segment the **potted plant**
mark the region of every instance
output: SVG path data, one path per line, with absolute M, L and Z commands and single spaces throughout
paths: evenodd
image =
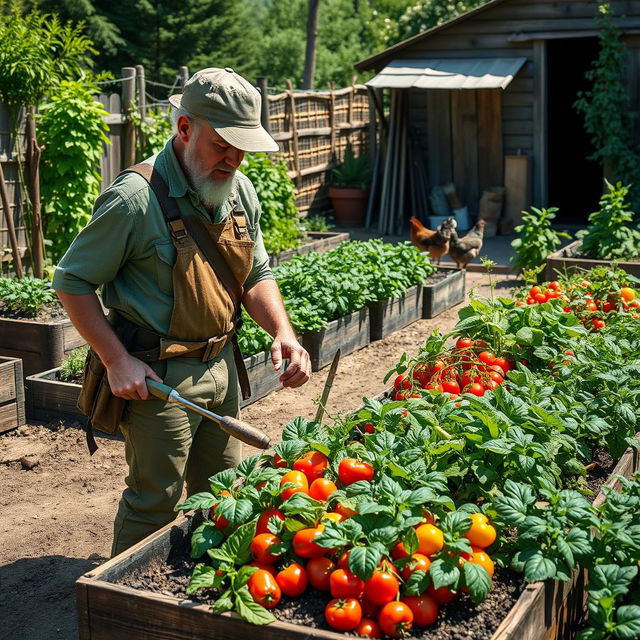
M 368 189 L 371 178 L 371 170 L 368 158 L 364 153 L 358 156 L 354 155 L 351 145 L 346 148 L 343 163 L 332 169 L 329 193 L 336 222 L 339 226 L 360 226 L 364 225 L 368 195 Z

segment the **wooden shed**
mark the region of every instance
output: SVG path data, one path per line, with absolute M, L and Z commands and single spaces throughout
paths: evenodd
M 505 183 L 505 171 L 528 206 L 560 206 L 558 221 L 581 224 L 596 207 L 604 183 L 601 167 L 587 158 L 593 151 L 582 117 L 573 106 L 578 92 L 589 87 L 584 76 L 599 52 L 598 2 L 582 0 L 494 0 L 441 25 L 414 36 L 356 64 L 357 70 L 378 72 L 368 84 L 372 90 L 391 90 L 391 105 L 406 102 L 405 136 L 408 143 L 418 140 L 429 188 L 453 181 L 472 214 L 477 213 L 479 198 L 484 190 Z M 612 1 L 615 22 L 629 51 L 627 77 L 632 111 L 640 111 L 640 0 Z M 640 131 L 636 120 L 635 139 L 640 140 Z

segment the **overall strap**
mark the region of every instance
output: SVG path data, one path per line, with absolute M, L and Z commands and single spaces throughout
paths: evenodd
M 157 170 L 151 165 L 147 163 L 140 163 L 126 169 L 122 173 L 135 173 L 146 179 L 156 196 L 166 221 L 173 236 L 177 239 L 183 238 L 187 235 L 191 236 L 194 241 L 207 260 L 229 294 L 234 305 L 237 322 L 240 317 L 240 304 L 244 291 L 243 285 L 236 279 L 221 253 L 200 219 L 194 216 L 182 216 L 174 198 L 170 197 L 167 183 Z M 242 355 L 237 340 L 235 332 L 231 340 L 243 399 L 248 399 L 251 394 L 250 384 Z

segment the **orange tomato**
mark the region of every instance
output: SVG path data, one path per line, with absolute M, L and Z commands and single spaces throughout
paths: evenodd
M 472 549 L 473 551 L 469 560 L 471 563 L 477 564 L 481 566 L 488 572 L 490 576 L 494 576 L 494 563 L 490 557 L 482 548 L 473 546 Z
M 307 477 L 300 471 L 294 470 L 286 473 L 282 478 L 280 482 L 280 486 L 283 486 L 287 483 L 293 483 L 295 486 L 291 488 L 287 488 L 282 491 L 281 496 L 283 501 L 286 500 L 297 492 L 308 494 L 309 487 Z
M 416 532 L 419 544 L 418 548 L 418 552 L 426 556 L 429 556 L 441 550 L 444 545 L 444 536 L 442 531 L 434 525 L 428 524 L 424 524 L 416 528 Z
M 332 481 L 326 478 L 318 478 L 313 480 L 309 488 L 309 495 L 313 498 L 320 501 L 327 501 L 331 494 L 337 490 L 336 484 Z
M 632 301 L 636 298 L 636 294 L 635 290 L 628 287 L 623 287 L 620 292 L 620 294 L 623 300 L 628 303 Z
M 487 517 L 481 513 L 475 513 L 470 515 L 472 524 L 465 536 L 470 541 L 472 545 L 483 549 L 493 544 L 496 538 L 496 530 L 489 522 Z

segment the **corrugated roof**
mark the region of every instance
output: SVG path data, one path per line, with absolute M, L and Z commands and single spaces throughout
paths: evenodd
M 506 88 L 516 74 L 526 62 L 526 57 L 512 58 L 413 59 L 392 61 L 377 75 L 365 84 L 370 87 L 377 88 L 463 89 L 489 89 Z

